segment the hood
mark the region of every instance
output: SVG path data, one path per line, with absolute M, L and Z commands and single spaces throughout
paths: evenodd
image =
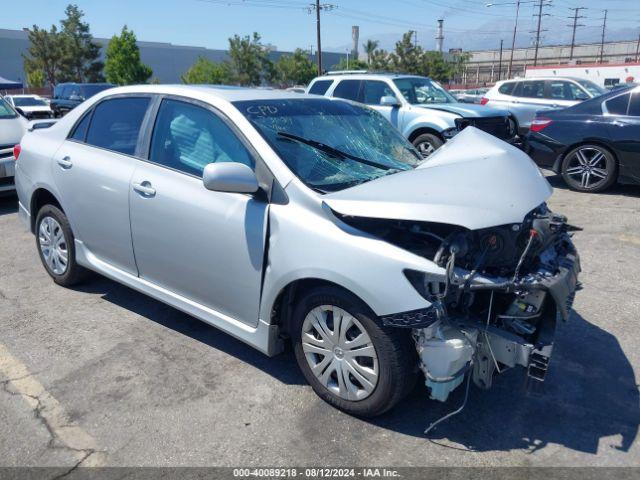
M 333 210 L 344 215 L 363 217 L 432 222 L 458 225 L 472 230 L 513 223 L 521 223 L 527 213 L 545 201 L 552 194 L 552 188 L 532 160 L 522 151 L 474 127 L 468 127 L 439 149 L 416 169 L 390 175 L 337 192 L 325 195 L 322 200 Z
M 22 116 L 18 116 L 10 119 L 0 119 L 0 145 L 18 144 L 26 131 L 28 122 Z
M 447 103 L 427 105 L 419 105 L 419 107 L 429 109 L 443 111 L 455 114 L 467 118 L 492 117 L 504 115 L 505 116 L 509 113 L 505 110 L 476 104 L 469 104 L 458 102 L 460 103 Z
M 50 112 L 51 110 L 49 106 L 47 105 L 43 105 L 39 106 L 26 106 L 16 107 L 26 113 L 31 112 Z

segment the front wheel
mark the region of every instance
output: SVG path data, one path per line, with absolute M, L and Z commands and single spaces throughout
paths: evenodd
M 435 134 L 428 133 L 424 133 L 415 138 L 412 142 L 414 146 L 422 156 L 423 158 L 427 158 L 443 145 L 443 140 Z
M 573 149 L 565 156 L 562 162 L 561 169 L 562 176 L 569 187 L 575 190 L 583 192 L 598 192 L 603 191 L 611 186 L 616 181 L 617 173 L 617 163 L 612 153 L 607 149 L 599 145 L 587 144 Z
M 383 413 L 393 407 L 410 391 L 414 384 L 415 348 L 407 331 L 383 327 L 373 313 L 356 297 L 338 288 L 325 287 L 310 292 L 301 299 L 294 311 L 292 337 L 296 359 L 306 379 L 318 395 L 328 403 L 348 413 L 363 417 L 372 417 Z

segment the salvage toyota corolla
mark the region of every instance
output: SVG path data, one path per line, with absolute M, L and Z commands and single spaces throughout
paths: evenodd
M 266 90 L 181 86 L 137 86 L 107 90 L 76 108 L 55 125 L 28 133 L 17 150 L 16 180 L 21 218 L 34 234 L 43 266 L 56 283 L 67 287 L 83 279 L 89 269 L 138 290 L 217 327 L 271 356 L 281 352 L 285 341 L 292 341 L 298 365 L 317 394 L 331 404 L 354 415 L 373 416 L 388 410 L 408 392 L 422 369 L 432 398 L 442 401 L 467 377 L 483 388 L 490 388 L 496 373 L 515 366 L 525 367 L 528 379 L 544 380 L 552 349 L 556 320 L 568 318 L 580 264 L 570 237 L 573 227 L 545 206 L 551 187 L 524 153 L 477 129 L 467 128 L 426 161 L 378 112 L 349 102 Z

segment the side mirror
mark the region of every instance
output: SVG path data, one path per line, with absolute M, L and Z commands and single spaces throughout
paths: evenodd
M 74 101 L 81 101 L 85 100 L 79 95 L 77 95 L 73 94 L 75 95 L 70 95 L 69 100 Z
M 380 105 L 383 106 L 387 106 L 396 107 L 400 106 L 400 103 L 395 96 L 390 95 L 381 97 L 380 101 Z
M 231 163 L 211 163 L 205 166 L 203 173 L 203 183 L 206 189 L 213 191 L 236 193 L 255 193 L 259 187 L 255 172 L 245 164 L 229 162 Z
M 580 92 L 576 94 L 575 99 L 581 101 L 587 100 L 590 98 L 587 94 L 583 92 Z

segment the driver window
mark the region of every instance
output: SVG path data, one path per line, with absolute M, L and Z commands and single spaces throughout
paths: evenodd
M 188 103 L 180 101 L 164 99 L 159 109 L 152 137 L 149 161 L 192 175 L 201 176 L 205 166 L 210 163 L 217 162 L 238 162 L 254 168 L 254 161 L 246 148 L 231 129 L 226 125 L 224 121 L 207 109 Z
M 369 80 L 364 82 L 363 91 L 363 103 L 370 105 L 380 105 L 381 98 L 385 96 L 391 96 L 395 98 L 395 95 L 389 86 L 385 82 L 379 81 L 373 81 Z

